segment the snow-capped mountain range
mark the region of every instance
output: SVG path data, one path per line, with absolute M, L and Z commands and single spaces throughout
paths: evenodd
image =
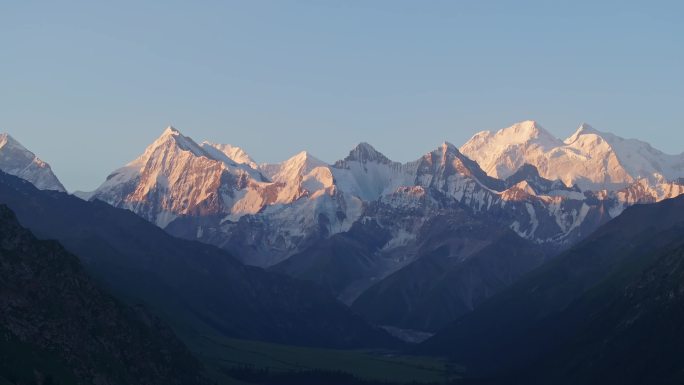
M 412 314 L 412 304 L 431 303 L 433 295 L 462 304 L 442 314 L 441 323 L 463 312 L 561 250 L 570 247 L 633 204 L 654 202 L 684 194 L 683 155 L 666 155 L 646 143 L 598 131 L 584 124 L 566 140 L 557 139 L 534 121 L 524 121 L 494 133 L 481 131 L 459 149 L 447 141 L 415 160 L 404 163 L 392 161 L 368 143 L 359 143 L 345 158 L 329 164 L 304 151 L 280 163 L 259 163 L 238 146 L 208 142 L 199 143 L 170 126 L 137 158 L 111 173 L 95 192 L 74 194 L 84 199 L 97 199 L 132 211 L 175 236 L 207 243 L 226 249 L 247 264 L 265 267 L 323 285 L 348 304 L 360 300 L 358 307 L 371 316 L 374 298 L 383 298 L 383 287 L 405 293 L 405 311 L 416 320 L 394 326 L 433 327 L 432 313 Z M 47 165 L 5 134 L 0 142 L 0 169 L 24 178 L 44 189 L 65 190 Z M 426 292 L 411 283 L 413 271 L 422 271 L 421 283 L 442 282 L 441 288 Z M 454 275 L 470 277 L 455 285 L 439 275 L 448 270 Z M 510 259 L 505 251 L 508 246 L 517 257 Z M 386 319 L 384 314 L 376 314 L 378 320 Z
M 488 131 L 479 132 L 460 148 L 461 152 L 477 162 L 492 177 L 507 178 L 526 163 L 536 166 L 541 176 L 548 179 L 559 179 L 568 185 L 576 184 L 584 190 L 619 190 L 643 179 L 654 185 L 674 180 L 684 175 L 684 154 L 676 155 L 668 155 L 654 148 L 648 143 L 634 139 L 624 139 L 615 135 L 598 131 L 587 124 L 582 124 L 574 133 L 564 140 L 557 139 L 537 123 L 533 121 L 525 121 L 500 130 L 495 133 Z
M 663 154 L 644 142 L 623 139 L 611 134 L 605 134 L 584 125 L 565 141 L 555 138 L 534 121 L 525 121 L 494 133 L 480 132 L 459 149 L 447 142 L 417 160 L 403 164 L 392 161 L 366 143 L 359 144 L 343 159 L 329 165 L 304 151 L 279 164 L 259 164 L 239 147 L 208 142 L 200 144 L 170 127 L 135 160 L 112 173 L 91 197 L 129 209 L 176 235 L 204 241 L 235 251 L 246 263 L 264 266 L 276 264 L 319 240 L 350 229 L 355 222 L 362 219 L 370 204 L 379 201 L 396 205 L 417 204 L 416 196 L 430 191 L 437 192 L 450 204 L 464 206 L 473 212 L 494 217 L 523 237 L 539 243 L 566 245 L 584 236 L 600 224 L 617 215 L 629 204 L 656 201 L 681 194 L 684 190 L 677 178 L 684 175 L 682 157 Z M 390 229 L 398 239 L 389 240 L 388 245 L 405 243 L 409 229 Z
M 16 140 L 7 133 L 2 133 L 0 136 L 0 169 L 7 173 L 21 178 L 27 180 L 40 189 L 49 190 L 66 191 L 64 187 L 52 171 L 50 166 L 24 147 Z
M 328 165 L 305 151 L 277 164 L 259 164 L 240 147 L 204 141 L 200 144 L 170 126 L 138 158 L 110 174 L 98 189 L 86 196 L 131 210 L 175 235 L 215 244 L 233 251 L 246 263 L 263 266 L 273 265 L 327 237 L 350 230 L 353 224 L 365 218 L 374 203 L 403 209 L 412 205 L 423 205 L 421 215 L 428 217 L 451 205 L 468 208 L 474 214 L 492 217 L 524 238 L 538 243 L 564 247 L 586 235 L 600 224 L 620 214 L 624 208 L 635 203 L 653 202 L 683 194 L 684 155 L 667 155 L 641 141 L 604 133 L 583 124 L 566 140 L 556 138 L 534 121 L 524 121 L 494 133 L 487 131 L 478 133 L 459 149 L 447 141 L 413 162 L 395 163 L 367 143 L 358 144 L 345 158 Z M 0 169 L 28 180 L 43 189 L 65 190 L 48 165 L 4 133 L 0 138 Z M 386 229 L 391 235 L 383 249 L 406 245 L 416 237 L 416 223 L 386 220 Z M 435 199 L 440 200 L 439 204 L 427 204 Z

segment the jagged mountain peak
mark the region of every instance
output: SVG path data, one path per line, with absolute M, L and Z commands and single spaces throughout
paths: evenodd
M 539 178 L 540 176 L 539 172 L 536 166 L 529 163 L 525 163 L 514 173 L 506 179 L 506 181 L 513 180 L 517 181 L 522 180 L 533 178 Z
M 627 139 L 611 133 L 600 131 L 587 124 L 583 124 L 564 142 L 567 146 L 579 149 L 583 149 L 591 154 L 601 154 L 615 165 L 612 169 L 621 169 L 630 178 L 625 178 L 627 182 L 645 178 L 654 184 L 660 183 L 662 179 L 673 180 L 681 176 L 684 172 L 684 155 L 670 155 L 652 147 L 649 143 L 636 139 Z
M 307 151 L 305 150 L 299 152 L 287 160 L 285 161 L 288 162 L 308 162 L 306 161 L 318 163 L 325 164 L 325 163 L 317 158 Z
M 12 175 L 17 176 L 30 182 L 40 189 L 48 190 L 67 191 L 54 174 L 49 164 L 41 160 L 32 152 L 25 147 L 8 133 L 0 133 L 0 169 Z
M 579 193 L 582 191 L 575 185 L 569 187 L 562 181 L 560 179 L 552 180 L 547 179 L 541 176 L 537 167 L 528 163 L 524 163 L 517 171 L 507 178 L 505 180 L 506 186 L 512 188 L 521 183 L 524 182 L 528 185 L 537 193 L 557 193 L 567 196 L 567 192 L 574 192 Z
M 36 156 L 26 148 L 18 141 L 8 133 L 0 133 L 0 149 L 15 149 L 22 152 L 29 153 L 34 156 Z
M 480 169 L 479 165 L 460 152 L 457 147 L 449 142 L 445 141 L 435 149 L 424 156 L 423 159 L 430 164 L 444 166 L 455 162 L 458 164 L 458 168 L 461 173 L 470 174 L 474 172 L 477 173 Z
M 253 159 L 243 148 L 229 144 L 222 144 L 205 141 L 201 143 L 202 148 L 214 157 L 225 161 L 228 163 L 232 162 L 245 164 L 253 168 L 257 168 L 257 164 Z
M 286 164 L 296 165 L 302 167 L 304 172 L 307 173 L 317 167 L 328 166 L 325 162 L 312 155 L 312 154 L 306 151 L 301 151 L 295 155 L 284 162 Z
M 570 137 L 562 141 L 543 131 L 540 126 L 527 121 L 501 130 L 494 135 L 488 132 L 478 134 L 460 148 L 461 152 L 478 162 L 489 175 L 501 178 L 506 178 L 514 173 L 525 163 L 530 163 L 536 166 L 541 176 L 550 180 L 561 179 L 566 186 L 577 185 L 584 190 L 618 190 L 632 183 L 637 179 L 645 177 L 655 184 L 661 175 L 670 181 L 684 173 L 684 157 L 680 155 L 667 155 L 655 149 L 645 142 L 633 139 L 625 139 L 613 134 L 597 130 L 586 123 L 581 124 Z
M 180 215 L 189 215 L 198 213 L 227 214 L 238 216 L 248 213 L 256 212 L 263 207 L 265 200 L 256 190 L 250 187 L 266 181 L 261 173 L 248 165 L 238 164 L 214 147 L 206 146 L 207 150 L 198 144 L 191 138 L 182 134 L 179 130 L 169 127 L 136 159 L 110 174 L 101 186 L 94 193 L 90 199 L 99 199 L 116 206 L 137 210 L 138 214 L 160 226 L 164 227 Z
M 443 143 L 439 145 L 436 149 L 425 155 L 425 157 L 432 157 L 433 159 L 440 158 L 442 163 L 450 161 L 453 158 L 459 159 L 463 163 L 464 163 L 469 167 L 480 168 L 477 164 L 462 153 L 461 153 L 457 147 L 448 141 L 444 141 Z
M 371 145 L 365 142 L 360 142 L 356 147 L 351 150 L 349 155 L 343 160 L 347 162 L 352 161 L 357 161 L 363 163 L 370 162 L 385 163 L 389 163 L 393 162 L 384 155 L 378 151 Z
M 326 163 L 313 156 L 308 151 L 301 151 L 283 162 L 276 164 L 264 164 L 258 167 L 262 173 L 274 181 L 283 182 L 293 181 L 307 174 L 317 167 L 324 167 L 328 165 Z
M 449 142 L 445 141 L 437 147 L 431 151 L 427 153 L 420 159 L 416 162 L 421 162 L 431 164 L 443 164 L 450 161 L 454 158 L 460 159 L 465 157 L 454 145 Z
M 184 135 L 177 129 L 172 126 L 168 126 L 154 142 L 146 148 L 145 155 L 150 155 L 160 148 L 167 148 L 170 146 L 175 146 L 184 151 L 189 151 L 198 156 L 210 156 L 191 138 Z
M 418 162 L 418 175 L 420 180 L 425 175 L 439 176 L 436 179 L 441 180 L 453 174 L 458 174 L 476 180 L 481 184 L 486 187 L 493 190 L 500 191 L 504 189 L 504 181 L 488 176 L 481 168 L 478 163 L 474 161 L 462 153 L 452 144 L 445 141 L 439 147 L 423 156 Z
M 173 126 L 171 125 L 170 125 L 166 127 L 162 134 L 163 135 L 181 135 L 180 131 Z
M 451 143 L 447 141 L 445 141 L 440 145 L 440 149 L 445 153 L 450 152 L 454 152 L 459 153 L 459 152 L 456 146 Z
M 539 196 L 529 202 L 535 205 L 534 214 L 526 207 L 519 207 L 508 224 L 518 221 L 517 234 L 545 241 L 558 236 L 564 237 L 583 221 L 581 205 L 586 195 L 573 186 L 621 186 L 632 181 L 623 173 L 618 157 L 606 150 L 606 146 L 595 147 L 569 146 L 546 131 L 536 121 L 524 121 L 504 129 L 476 135 L 477 142 L 466 151 L 445 140 L 417 160 L 403 164 L 390 160 L 365 141 L 356 145 L 344 159 L 330 166 L 304 150 L 279 163 L 254 165 L 252 160 L 240 147 L 202 142 L 200 147 L 208 156 L 195 156 L 181 149 L 193 148 L 193 141 L 174 128 L 168 128 L 159 140 L 164 145 L 173 144 L 156 153 L 148 164 L 120 169 L 96 198 L 133 210 L 162 227 L 182 229 L 180 233 L 220 244 L 234 240 L 258 264 L 270 264 L 301 248 L 306 237 L 323 237 L 349 229 L 365 210 L 389 194 L 417 187 L 429 192 L 441 204 L 452 198 L 478 210 L 488 210 L 499 202 L 501 213 L 509 209 L 501 197 L 510 188 L 509 196 L 523 190 L 528 196 L 533 189 Z M 551 218 L 556 225 L 536 231 L 535 222 L 543 212 L 561 216 Z M 590 125 L 582 124 L 582 132 L 590 132 Z M 249 157 L 241 163 L 238 155 Z M 260 224 L 255 229 L 247 228 L 255 223 Z M 547 211 L 549 201 L 555 205 Z
M 502 193 L 502 198 L 507 201 L 520 201 L 526 199 L 530 196 L 537 196 L 537 189 L 533 186 L 526 180 L 522 180 L 518 182 L 509 186 L 509 188 Z
M 571 136 L 570 136 L 563 142 L 566 144 L 571 144 L 577 141 L 581 136 L 586 135 L 595 135 L 601 137 L 605 135 L 605 134 L 597 130 L 593 127 L 587 123 L 582 123 Z
M 591 132 L 599 132 L 594 127 L 589 124 L 585 122 L 582 122 L 578 128 L 578 131 Z
M 19 144 L 19 142 L 14 139 L 10 134 L 6 133 L 0 133 L 0 147 L 4 147 L 6 145 L 18 145 L 22 147 L 22 148 L 24 147 Z

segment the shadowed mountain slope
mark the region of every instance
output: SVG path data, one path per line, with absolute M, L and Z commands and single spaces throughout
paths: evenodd
M 15 216 L 6 206 L 0 206 L 0 377 L 19 384 L 39 383 L 48 384 L 195 384 L 206 383 L 200 376 L 200 365 L 167 326 L 140 307 L 132 308 L 123 305 L 101 290 L 85 272 L 77 258 L 55 241 L 41 241 L 19 225 Z
M 382 331 L 370 326 L 341 303 L 314 285 L 252 267 L 244 266 L 223 250 L 197 242 L 177 239 L 129 211 L 115 208 L 102 202 L 87 202 L 64 193 L 40 191 L 28 183 L 6 174 L 0 174 L 0 201 L 14 210 L 21 223 L 43 238 L 57 239 L 81 258 L 87 269 L 122 298 L 135 303 L 146 303 L 167 319 L 186 340 L 211 335 L 245 338 L 302 345 L 338 347 L 386 346 L 394 344 L 394 340 Z
M 683 377 L 680 360 L 684 350 L 681 340 L 682 300 L 681 267 L 684 243 L 684 198 L 677 198 L 650 205 L 639 205 L 629 208 L 620 216 L 602 227 L 587 239 L 484 303 L 473 312 L 462 317 L 423 344 L 419 351 L 448 355 L 468 368 L 469 375 L 487 377 L 509 377 L 525 383 L 679 383 Z

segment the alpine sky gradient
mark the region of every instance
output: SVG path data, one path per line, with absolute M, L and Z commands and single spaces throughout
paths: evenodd
M 225 1 L 200 4 L 126 1 L 109 4 L 75 1 L 64 4 L 28 1 L 3 5 L 0 15 L 0 43 L 4 49 L 0 64 L 0 132 L 7 132 L 50 164 L 68 190 L 92 190 L 100 184 L 102 175 L 134 157 L 168 125 L 174 125 L 193 138 L 240 145 L 261 162 L 277 163 L 304 149 L 328 163 L 341 158 L 358 142 L 368 141 L 393 160 L 408 162 L 441 142 L 465 143 L 474 132 L 503 128 L 523 119 L 538 119 L 555 137 L 563 138 L 583 121 L 622 137 L 643 139 L 669 154 L 680 154 L 684 128 L 681 115 L 684 57 L 681 47 L 684 25 L 679 21 L 684 7 L 680 2 L 519 2 L 383 1 L 338 2 Z
M 343 158 L 330 165 L 304 151 L 279 164 L 256 164 L 248 153 L 236 146 L 196 141 L 169 126 L 138 157 L 108 174 L 96 191 L 69 195 L 48 165 L 8 134 L 0 144 L 0 204 L 0 226 L 11 230 L 0 253 L 9 275 L 0 306 L 17 313 L 1 321 L 11 338 L 0 342 L 0 354 L 11 355 L 17 348 L 40 355 L 17 366 L 0 359 L 0 381 L 48 375 L 62 383 L 73 374 L 84 385 L 96 376 L 135 377 L 131 384 L 144 383 L 145 376 L 161 380 L 175 370 L 185 376 L 178 384 L 203 384 L 208 379 L 283 384 L 309 376 L 352 376 L 339 384 L 367 384 L 365 375 L 387 380 L 390 369 L 382 369 L 372 356 L 387 348 L 409 367 L 420 361 L 439 366 L 440 384 L 453 384 L 449 377 L 463 373 L 465 379 L 490 378 L 500 385 L 524 383 L 606 383 L 606 379 L 621 378 L 626 384 L 682 383 L 678 360 L 684 352 L 680 342 L 682 287 L 681 243 L 684 184 L 684 155 L 666 155 L 644 141 L 625 139 L 583 124 L 564 140 L 556 139 L 535 121 L 523 121 L 495 132 L 481 131 L 459 148 L 446 141 L 410 163 L 394 162 L 367 143 L 359 143 Z M 130 322 L 130 332 L 98 334 L 97 318 L 85 316 L 87 331 L 61 328 L 69 322 L 57 309 L 70 305 L 80 314 L 88 309 L 49 293 L 68 279 L 32 278 L 23 273 L 31 260 L 30 271 L 55 273 L 68 278 L 80 266 L 120 302 L 122 324 Z M 311 368 L 270 374 L 267 362 L 251 363 L 232 346 L 247 343 L 250 353 L 276 354 L 286 349 L 335 349 L 336 354 L 354 354 L 345 349 L 372 348 L 371 355 L 357 358 L 372 365 L 372 372 L 325 372 L 336 358 L 317 360 Z M 144 364 L 136 374 L 125 366 L 108 366 L 118 358 L 91 361 L 74 347 L 95 334 L 102 343 L 85 345 L 104 358 L 113 343 L 132 338 L 142 343 L 129 360 Z M 160 319 L 146 339 L 134 336 L 141 329 L 131 312 L 141 303 Z M 533 333 L 507 333 L 507 340 L 489 332 L 500 321 Z M 173 352 L 154 344 L 172 332 L 200 363 L 199 367 L 178 342 L 169 339 Z M 39 332 L 50 324 L 61 325 L 47 341 L 35 332 L 29 340 L 20 325 Z M 66 262 L 70 257 L 58 250 L 74 253 L 69 270 L 57 263 L 41 266 L 41 253 Z M 78 303 L 105 304 L 92 291 L 79 292 Z M 629 374 L 615 371 L 612 360 L 630 359 Z M 37 295 L 40 303 L 14 306 Z M 37 244 L 28 231 L 51 242 Z M 563 329 L 560 339 L 542 337 Z M 182 369 L 171 364 L 177 359 L 188 365 Z M 35 289 L 24 294 L 14 287 Z M 61 344 L 47 346 L 56 337 Z
M 231 0 L 185 2 L 150 0 L 108 2 L 27 0 L 0 4 L 0 385 L 520 385 L 684 385 L 684 273 L 684 3 L 672 1 L 412 0 Z

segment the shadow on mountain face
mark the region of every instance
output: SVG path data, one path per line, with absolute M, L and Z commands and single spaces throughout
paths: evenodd
M 115 208 L 101 202 L 87 202 L 64 193 L 38 190 L 29 183 L 6 174 L 0 174 L 0 201 L 15 211 L 20 222 L 42 238 L 57 239 L 70 251 L 79 256 L 87 269 L 118 296 L 132 303 L 144 303 L 168 320 L 187 342 L 204 334 L 261 340 L 288 344 L 345 348 L 397 346 L 397 342 L 383 330 L 371 326 L 327 293 L 314 285 L 252 267 L 244 266 L 223 250 L 196 242 L 177 239 L 129 211 Z
M 420 352 L 449 355 L 455 361 L 467 367 L 470 376 L 511 378 L 513 383 L 599 384 L 604 383 L 638 384 L 651 383 L 681 383 L 684 379 L 680 358 L 684 355 L 684 282 L 684 196 L 651 205 L 639 205 L 628 209 L 619 217 L 605 225 L 584 241 L 484 303 L 472 313 L 462 317 L 419 347 Z

